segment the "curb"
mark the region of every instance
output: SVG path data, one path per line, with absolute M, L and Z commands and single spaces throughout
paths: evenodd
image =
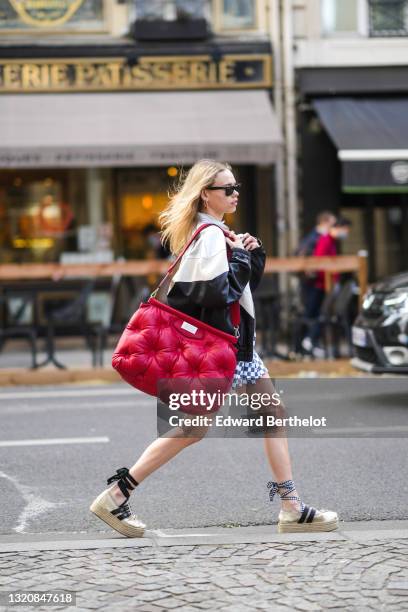
M 116 371 L 110 368 L 75 368 L 62 370 L 51 369 L 34 370 L 14 369 L 8 369 L 0 370 L 0 387 L 13 386 L 57 385 L 60 384 L 76 384 L 91 383 L 95 384 L 106 383 L 120 383 L 122 379 Z
M 0 370 L 0 386 L 21 386 L 65 384 L 102 383 L 116 383 L 122 380 L 118 373 L 110 367 L 102 368 L 75 368 L 63 370 L 58 370 L 51 367 L 38 370 L 28 370 L 17 368 Z M 278 361 L 265 358 L 264 362 L 273 377 L 302 377 L 317 376 L 355 377 L 368 376 L 368 374 L 359 372 L 352 367 L 349 359 L 292 362 Z
M 152 530 L 147 530 L 144 537 L 131 539 L 120 536 L 112 537 L 108 534 L 33 534 L 17 538 L 13 535 L 0 537 L 0 553 L 22 552 L 48 550 L 76 550 L 114 548 L 180 546 L 247 544 L 302 542 L 312 541 L 317 542 L 337 541 L 362 543 L 378 540 L 384 541 L 391 540 L 408 540 L 408 521 L 374 521 L 358 523 L 343 523 L 338 531 L 323 533 L 309 533 L 277 534 L 275 526 L 266 525 L 254 527 L 224 528 L 219 528 Z

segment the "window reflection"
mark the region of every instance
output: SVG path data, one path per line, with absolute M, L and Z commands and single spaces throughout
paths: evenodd
M 223 6 L 222 24 L 224 29 L 232 29 L 251 28 L 256 26 L 256 13 L 255 0 L 223 0 L 222 6 Z
M 406 36 L 408 32 L 408 0 L 396 0 L 391 3 L 384 0 L 370 0 L 369 4 L 370 26 L 370 32 L 371 36 Z
M 356 32 L 358 31 L 358 0 L 322 0 L 321 9 L 322 7 L 322 16 L 323 32 L 328 35 L 337 33 Z
M 171 21 L 181 19 L 195 19 L 205 17 L 205 7 L 207 4 L 207 0 L 136 0 L 136 10 L 138 19 L 161 20 Z

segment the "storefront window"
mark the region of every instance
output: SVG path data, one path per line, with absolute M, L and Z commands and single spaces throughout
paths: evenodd
M 205 7 L 207 0 L 136 0 L 137 19 L 160 20 L 172 21 L 178 19 L 196 19 L 204 16 Z
M 179 167 L 169 167 L 122 169 L 102 169 L 4 170 L 0 173 L 0 262 L 5 263 L 108 263 L 118 257 L 123 257 L 128 260 L 165 258 L 170 254 L 160 243 L 159 215 L 168 204 L 169 195 L 179 180 Z M 233 229 L 243 231 L 247 224 L 245 216 L 249 209 L 240 205 L 236 214 L 226 217 L 226 223 Z M 237 180 L 243 183 L 243 201 L 249 197 L 250 183 L 235 168 Z
M 323 33 L 326 35 L 333 35 L 337 34 L 358 32 L 359 28 L 358 20 L 359 16 L 359 0 L 322 0 L 321 8 L 322 10 L 322 19 Z
M 117 171 L 118 211 L 118 222 L 117 235 L 119 239 L 118 250 L 126 259 L 164 258 L 168 255 L 167 251 L 161 247 L 160 241 L 158 217 L 169 201 L 168 192 L 178 175 L 178 170 L 174 168 L 159 168 L 157 169 L 143 169 L 121 170 Z
M 72 237 L 74 231 L 75 215 L 73 208 L 66 200 L 66 178 L 63 173 L 53 174 L 44 174 L 33 172 L 27 174 L 23 172 L 3 171 L 1 176 L 0 191 L 0 243 L 1 261 L 8 262 L 30 261 L 34 262 L 49 261 L 57 261 L 60 250 L 66 247 Z
M 168 21 L 196 19 L 204 18 L 211 22 L 211 14 L 213 14 L 216 27 L 225 30 L 254 29 L 257 25 L 256 0 L 135 0 L 136 14 L 136 19 L 149 20 L 163 20 Z
M 222 21 L 221 25 L 222 29 L 250 29 L 256 27 L 256 4 L 255 0 L 221 0 L 222 4 Z
M 0 0 L 0 30 L 9 30 L 13 31 L 24 30 L 47 30 L 51 31 L 58 30 L 76 30 L 99 31 L 105 28 L 104 0 L 43 0 L 39 1 L 27 0 Z
M 163 258 L 167 257 L 169 253 L 160 245 L 159 226 L 159 215 L 169 203 L 169 196 L 179 179 L 179 169 L 175 167 L 164 168 L 126 169 L 116 171 L 116 190 L 118 194 L 117 211 L 117 225 L 114 232 L 118 239 L 117 250 L 118 254 L 128 259 L 140 259 Z M 242 207 L 238 207 L 236 215 L 228 215 L 225 220 L 228 225 L 234 229 L 241 227 L 240 218 L 243 213 Z M 184 168 L 185 172 L 189 168 Z

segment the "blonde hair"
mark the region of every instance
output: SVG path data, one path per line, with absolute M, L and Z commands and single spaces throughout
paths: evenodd
M 218 173 L 225 170 L 231 170 L 231 165 L 208 159 L 203 159 L 196 162 L 186 174 L 180 177 L 180 181 L 174 192 L 170 196 L 170 202 L 166 209 L 160 214 L 159 219 L 162 228 L 161 237 L 162 243 L 168 243 L 171 253 L 178 254 L 191 236 L 197 221 L 197 213 L 202 210 L 202 201 L 201 194 L 204 189 L 212 185 Z

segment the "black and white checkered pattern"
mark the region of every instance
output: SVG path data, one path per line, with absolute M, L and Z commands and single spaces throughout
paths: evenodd
M 248 362 L 241 361 L 237 362 L 232 385 L 232 389 L 235 389 L 243 385 L 250 384 L 255 384 L 258 379 L 268 372 L 262 360 L 254 349 L 252 361 Z M 254 347 L 255 345 L 255 337 L 254 339 Z

